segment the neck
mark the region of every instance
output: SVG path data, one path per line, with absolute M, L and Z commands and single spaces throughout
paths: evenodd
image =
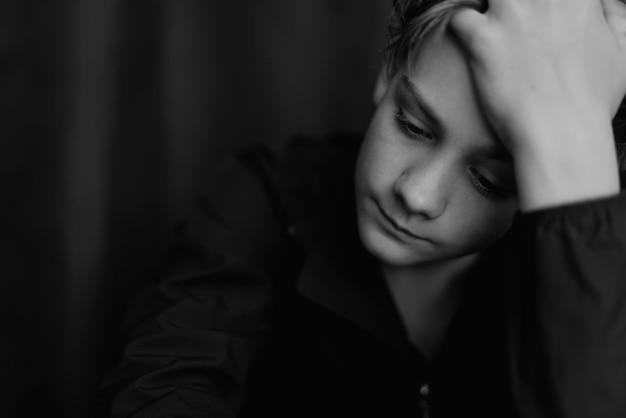
M 466 274 L 478 258 L 477 254 L 435 263 L 427 263 L 404 267 L 381 265 L 381 270 L 409 337 L 413 344 L 417 346 L 428 360 L 433 361 L 439 351 L 453 315 L 456 310 Z

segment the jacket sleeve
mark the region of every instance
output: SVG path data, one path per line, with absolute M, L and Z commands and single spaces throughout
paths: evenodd
M 626 417 L 626 193 L 619 196 L 525 214 L 519 219 L 511 248 L 511 282 L 510 341 L 512 385 L 520 416 L 524 418 L 609 418 Z
M 286 226 L 267 167 L 269 160 L 263 152 L 252 151 L 243 154 L 217 172 L 213 187 L 197 201 L 196 209 L 184 231 L 182 242 L 176 251 L 180 256 L 175 269 L 155 286 L 142 293 L 129 313 L 124 332 L 125 349 L 120 361 L 103 383 L 103 401 L 111 417 L 233 417 L 243 396 L 246 371 L 268 333 L 277 280 L 286 268 L 293 247 L 285 230 Z

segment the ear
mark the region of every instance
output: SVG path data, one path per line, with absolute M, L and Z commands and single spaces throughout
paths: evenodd
M 375 105 L 379 105 L 386 92 L 389 87 L 389 77 L 384 64 L 379 71 L 375 87 L 373 93 L 373 100 Z

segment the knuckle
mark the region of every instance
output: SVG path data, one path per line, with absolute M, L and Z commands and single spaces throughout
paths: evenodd
M 495 37 L 492 30 L 485 26 L 479 26 L 471 28 L 473 30 L 466 32 L 464 41 L 472 50 L 479 51 L 485 49 L 490 49 L 495 39 Z

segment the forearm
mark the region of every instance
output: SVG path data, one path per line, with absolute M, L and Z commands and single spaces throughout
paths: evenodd
M 618 194 L 620 189 L 618 166 L 610 117 L 580 105 L 574 112 L 572 105 L 567 107 L 535 109 L 534 115 L 512 134 L 519 136 L 510 142 L 516 144 L 512 150 L 514 159 L 521 211 L 525 212 L 606 197 Z
M 231 417 L 243 402 L 247 371 L 268 336 L 276 294 L 275 287 L 290 266 L 284 259 L 292 259 L 295 251 L 293 243 L 281 227 L 277 211 L 271 203 L 269 187 L 263 187 L 252 167 L 261 160 L 258 154 L 250 154 L 249 159 L 228 160 L 215 178 L 220 181 L 196 200 L 196 205 L 171 254 L 172 267 L 157 285 L 145 290 L 132 306 L 127 315 L 124 337 L 124 353 L 103 384 L 103 399 L 113 417 Z M 249 208 L 254 208 L 254 216 L 250 216 Z
M 521 416 L 530 418 L 545 417 L 560 417 L 575 418 L 623 416 L 626 409 L 624 394 L 626 383 L 624 348 L 626 344 L 626 306 L 623 302 L 626 284 L 626 195 L 529 213 L 522 216 L 512 242 L 510 272 L 511 280 L 511 357 L 512 383 Z
M 550 2 L 525 2 L 501 0 L 491 5 L 484 14 L 469 10 L 457 14 L 451 21 L 453 29 L 466 49 L 473 71 L 473 80 L 486 116 L 497 135 L 510 152 L 515 163 L 521 210 L 528 211 L 609 196 L 619 192 L 619 180 L 611 120 L 626 92 L 626 42 L 624 38 L 626 23 L 626 7 L 619 0 L 557 0 Z
M 267 336 L 269 323 L 268 313 L 271 303 L 271 287 L 267 280 L 255 274 L 254 270 L 231 257 L 225 258 L 215 255 L 210 265 L 190 265 L 186 274 L 169 277 L 160 284 L 145 291 L 134 303 L 127 319 L 124 353 L 115 368 L 109 374 L 103 385 L 105 406 L 113 417 L 230 417 L 243 401 L 245 374 L 255 354 Z

